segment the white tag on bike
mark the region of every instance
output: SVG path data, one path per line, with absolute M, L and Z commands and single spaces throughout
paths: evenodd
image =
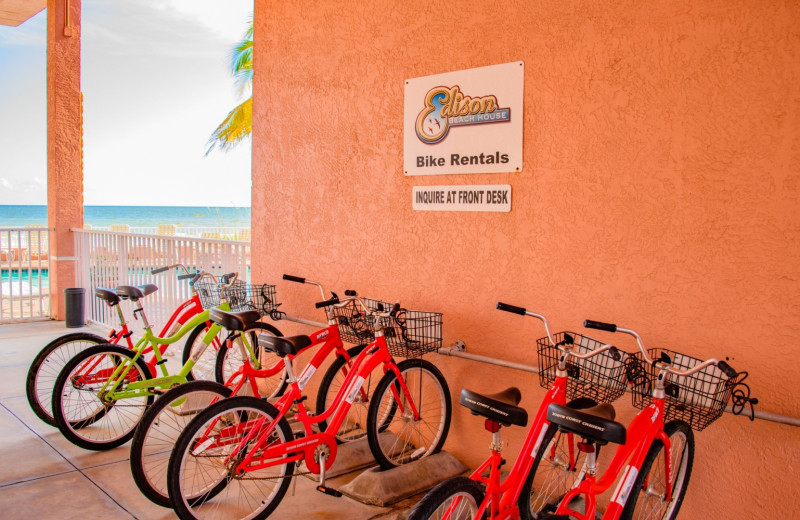
M 347 402 L 351 404 L 353 403 L 365 379 L 359 375 L 353 383 L 350 391 L 346 399 Z
M 312 365 L 308 365 L 303 372 L 298 380 L 298 386 L 300 390 L 303 390 L 317 369 Z
M 540 448 L 549 425 L 548 423 L 543 424 L 543 425 L 539 436 L 531 453 L 531 458 L 535 458 Z
M 192 455 L 196 456 L 200 454 L 208 448 L 214 442 L 213 439 L 209 438 L 198 446 L 192 451 Z
M 613 501 L 622 506 L 626 504 L 629 494 L 638 474 L 638 470 L 632 466 L 628 465 L 625 476 L 618 486 L 615 492 Z

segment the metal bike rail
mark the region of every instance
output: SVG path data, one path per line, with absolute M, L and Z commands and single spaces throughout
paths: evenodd
M 438 355 L 450 356 L 504 367 L 538 374 L 541 370 L 537 367 L 490 357 L 465 352 L 466 347 L 462 340 L 456 340 L 452 347 L 443 347 L 437 350 Z M 775 413 L 766 411 L 754 410 L 754 417 L 762 420 L 800 427 L 800 418 Z M 725 411 L 729 413 L 733 412 L 729 405 Z

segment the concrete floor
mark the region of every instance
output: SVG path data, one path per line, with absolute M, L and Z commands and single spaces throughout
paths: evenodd
M 61 436 L 60 432 L 39 420 L 31 410 L 25 396 L 25 382 L 27 371 L 34 357 L 43 346 L 58 336 L 82 329 L 67 329 L 63 322 L 46 321 L 33 323 L 0 325 L 0 444 L 0 517 L 11 519 L 57 518 L 62 519 L 164 519 L 177 518 L 172 511 L 155 505 L 140 494 L 131 477 L 129 462 L 129 444 L 104 452 L 87 451 L 75 446 Z M 292 497 L 292 487 L 271 518 L 383 519 L 390 520 L 404 517 L 420 496 L 413 497 L 390 508 L 369 506 L 345 497 L 334 498 L 315 491 L 314 482 L 306 478 L 297 478 L 296 492 Z M 328 481 L 331 487 L 339 488 L 357 476 L 357 471 Z

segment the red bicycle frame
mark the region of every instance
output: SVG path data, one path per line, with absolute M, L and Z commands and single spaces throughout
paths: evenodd
M 657 438 L 664 443 L 666 485 L 666 502 L 672 498 L 672 457 L 670 440 L 664 431 L 664 398 L 654 398 L 652 404 L 639 412 L 628 427 L 626 443 L 618 446 L 607 470 L 598 478 L 588 473 L 580 484 L 568 492 L 562 500 L 555 514 L 567 514 L 582 520 L 594 520 L 596 508 L 596 496 L 608 490 L 620 474 L 626 461 L 631 460 L 624 469 L 624 476 L 620 481 L 602 518 L 606 520 L 618 519 L 625 505 L 632 487 L 653 441 Z M 580 494 L 584 496 L 586 513 L 582 514 L 569 508 L 569 503 Z
M 323 359 L 326 346 L 317 352 L 312 362 L 307 365 L 300 377 L 290 382 L 290 390 L 275 404 L 279 411 L 274 421 L 263 430 L 265 418 L 221 429 L 218 433 L 210 436 L 213 424 L 209 426 L 205 434 L 196 441 L 204 449 L 237 443 L 237 447 L 225 462 L 254 440 L 257 447 L 263 445 L 274 430 L 280 418 L 285 417 L 293 406 L 298 406 L 294 418 L 303 424 L 305 436 L 295 440 L 261 449 L 249 448 L 247 456 L 237 465 L 237 471 L 246 472 L 305 459 L 309 470 L 316 474 L 325 471 L 313 462 L 313 454 L 316 447 L 323 442 L 332 448 L 330 457 L 325 461 L 325 470 L 333 464 L 336 453 L 335 435 L 345 419 L 350 407 L 359 393 L 366 399 L 363 383 L 374 369 L 383 364 L 385 374 L 390 369 L 398 376 L 402 393 L 408 401 L 415 419 L 420 418 L 410 392 L 399 372 L 387 348 L 385 338 L 382 333 L 376 333 L 374 342 L 367 346 L 351 364 L 351 369 L 346 375 L 345 380 L 328 409 L 318 415 L 310 416 L 303 403 L 302 389 Z M 328 328 L 311 335 L 312 342 L 327 338 L 326 344 L 333 342 L 341 343 L 337 324 L 330 324 Z M 313 434 L 312 425 L 326 420 L 332 417 L 325 431 Z M 402 401 L 394 388 L 392 390 L 400 412 L 403 413 Z M 240 436 L 247 431 L 245 438 Z M 287 365 L 291 368 L 291 360 Z

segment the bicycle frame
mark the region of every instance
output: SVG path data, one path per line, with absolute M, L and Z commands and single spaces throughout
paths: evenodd
M 598 478 L 588 473 L 578 486 L 568 492 L 562 500 L 555 514 L 568 514 L 582 520 L 591 520 L 595 519 L 596 503 L 596 496 L 608 490 L 620 474 L 626 461 L 631 460 L 624 469 L 624 475 L 613 494 L 607 510 L 603 516 L 603 520 L 615 520 L 619 518 L 626 503 L 630 492 L 652 443 L 657 438 L 664 443 L 666 486 L 666 502 L 672 498 L 673 467 L 670 438 L 664 433 L 664 398 L 654 398 L 652 404 L 639 412 L 627 430 L 627 443 L 618 446 L 607 470 Z M 578 495 L 585 495 L 585 515 L 568 508 L 568 504 Z
M 218 434 L 198 443 L 202 450 L 237 443 L 237 447 L 227 459 L 226 463 L 240 450 L 254 440 L 256 446 L 263 445 L 280 420 L 287 415 L 293 406 L 298 406 L 294 418 L 303 424 L 305 435 L 301 438 L 261 450 L 250 447 L 248 455 L 237 465 L 237 471 L 246 472 L 305 459 L 308 469 L 314 473 L 322 473 L 334 463 L 336 452 L 336 435 L 358 393 L 363 393 L 362 384 L 374 369 L 383 363 L 384 373 L 390 369 L 397 374 L 403 394 L 410 404 L 415 420 L 420 417 L 411 395 L 388 350 L 383 334 L 377 331 L 374 341 L 356 357 L 342 385 L 329 408 L 318 415 L 310 416 L 303 403 L 302 389 L 314 370 L 309 368 L 313 362 L 308 365 L 299 379 L 290 379 L 290 389 L 276 405 L 279 413 L 265 431 L 261 431 L 265 418 L 222 429 Z M 330 457 L 325 462 L 324 469 L 315 462 L 313 457 L 316 447 L 323 443 L 331 447 Z M 313 433 L 312 426 L 333 416 L 324 432 Z M 334 324 L 315 334 L 334 334 L 338 338 L 338 326 Z M 401 398 L 397 393 L 395 399 L 403 414 Z M 291 360 L 286 365 L 291 375 Z M 211 432 L 212 424 L 206 431 L 206 436 Z M 247 432 L 243 439 L 238 435 Z M 257 431 L 258 437 L 254 439 Z M 212 437 L 220 439 L 215 441 Z
M 500 480 L 501 452 L 493 449 L 489 457 L 470 475 L 471 479 L 486 485 L 486 496 L 476 512 L 475 519 L 481 519 L 486 512 L 491 519 L 518 518 L 519 512 L 516 503 L 527 476 L 535 460 L 547 431 L 551 423 L 547 419 L 547 410 L 550 404 L 566 405 L 567 372 L 558 370 L 553 384 L 542 401 L 513 466 L 505 480 Z M 489 469 L 489 477 L 481 476 Z M 570 465 L 576 462 L 572 459 Z M 449 518 L 446 513 L 443 518 Z M 570 453 L 571 459 L 574 453 Z

